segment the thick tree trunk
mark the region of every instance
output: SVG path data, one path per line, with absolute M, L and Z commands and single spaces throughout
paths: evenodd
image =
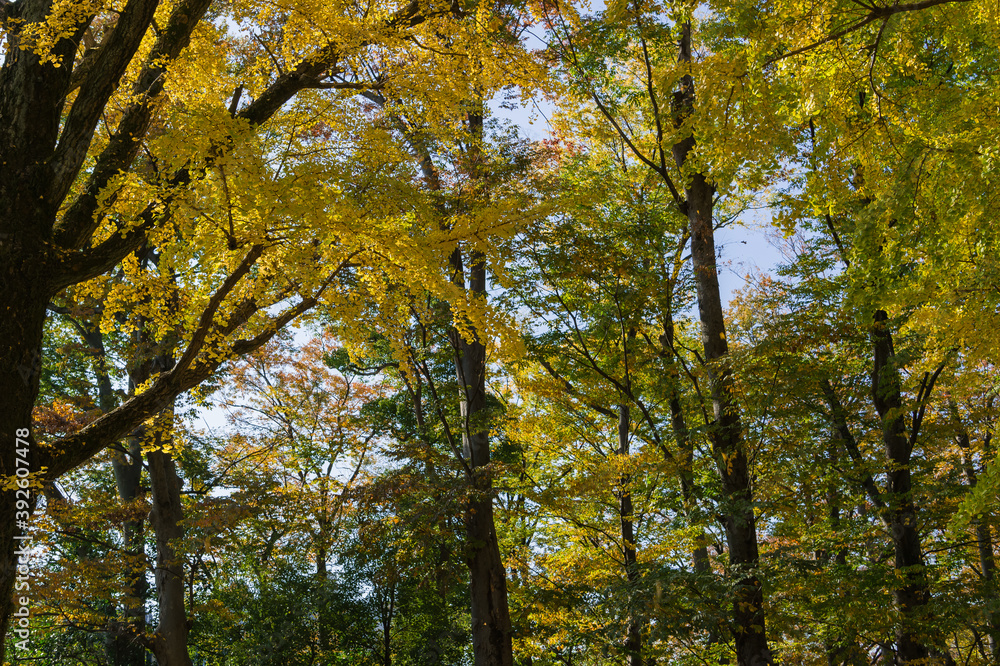
M 903 413 L 899 373 L 886 311 L 878 310 L 875 314 L 871 336 L 874 352 L 872 379 L 872 398 L 882 422 L 882 437 L 887 463 L 888 491 L 886 495 L 887 508 L 886 513 L 894 547 L 895 565 L 901 582 L 894 590 L 894 599 L 901 616 L 901 622 L 896 634 L 897 656 L 901 664 L 918 663 L 929 658 L 930 653 L 922 638 L 924 615 L 930 596 L 925 567 L 922 555 L 916 508 L 913 502 L 910 466 L 911 444 L 906 435 Z
M 39 384 L 41 344 L 47 294 L 36 293 L 43 282 L 40 276 L 34 275 L 27 251 L 9 239 L 0 239 L 0 326 L 0 393 L 3 401 L 0 410 L 0 477 L 15 478 L 19 460 L 27 460 L 29 473 L 37 475 L 40 471 L 36 443 L 32 436 L 22 436 L 31 429 L 31 416 Z M 14 606 L 14 591 L 17 580 L 18 550 L 23 542 L 15 536 L 24 536 L 29 517 L 34 508 L 41 489 L 38 485 L 26 489 L 18 488 L 0 491 L 0 636 L 6 636 Z M 28 608 L 30 615 L 33 595 L 28 578 L 18 582 L 17 599 L 24 597 L 29 600 Z M 0 641 L 0 664 L 4 661 L 6 641 Z M 26 500 L 28 504 L 27 510 L 19 510 L 16 502 Z M 18 439 L 29 441 L 27 447 L 16 445 Z M 21 457 L 17 451 L 26 449 L 27 456 Z M 33 621 L 29 615 L 29 626 Z
M 152 640 L 152 647 L 159 666 L 191 666 L 187 643 L 188 631 L 184 597 L 184 575 L 183 566 L 173 544 L 183 536 L 184 531 L 180 523 L 184 519 L 180 496 L 181 482 L 170 453 L 161 448 L 164 443 L 169 443 L 173 412 L 168 409 L 156 419 L 156 431 L 153 436 L 155 450 L 147 452 L 152 500 L 150 519 L 155 535 L 157 548 L 155 581 L 158 599 L 159 622 Z
M 756 574 L 759 557 L 748 457 L 744 448 L 739 406 L 735 398 L 716 263 L 713 222 L 714 189 L 701 173 L 693 173 L 685 190 L 685 206 L 690 226 L 691 250 L 702 338 L 710 381 L 715 422 L 712 434 L 714 452 L 725 496 L 723 508 L 730 565 L 737 580 L 733 590 L 733 616 L 734 638 L 739 666 L 758 666 L 774 663 L 766 638 L 762 585 Z M 675 95 L 677 122 L 680 126 L 694 107 L 694 84 L 691 75 L 684 75 L 680 92 Z M 673 146 L 676 165 L 684 172 L 688 154 L 695 146 L 694 137 L 689 136 Z M 679 60 L 683 63 L 691 63 L 691 29 L 689 21 L 682 28 Z

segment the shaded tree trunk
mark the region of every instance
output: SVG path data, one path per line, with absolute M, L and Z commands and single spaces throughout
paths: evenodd
M 159 619 L 151 646 L 159 666 L 192 666 L 188 651 L 188 629 L 184 595 L 184 569 L 173 544 L 185 534 L 182 526 L 183 514 L 180 495 L 181 485 L 172 455 L 162 448 L 171 438 L 173 411 L 168 408 L 155 420 L 155 431 L 152 435 L 154 449 L 147 452 L 152 500 L 150 519 L 155 535 L 157 550 L 155 581 L 158 599 Z
M 634 524 L 634 510 L 631 491 L 631 475 L 626 473 L 619 476 L 617 493 L 618 495 L 623 562 L 627 585 L 627 623 L 624 647 L 629 666 L 642 666 L 642 647 L 641 626 L 636 597 L 639 580 Z M 623 462 L 630 455 L 629 434 L 631 422 L 628 404 L 621 404 L 619 408 L 618 439 L 618 454 Z M 634 331 L 631 331 L 628 339 L 634 338 Z M 626 387 L 629 382 L 626 369 Z
M 887 464 L 888 491 L 886 495 L 886 514 L 894 548 L 894 565 L 902 582 L 893 591 L 894 600 L 901 615 L 901 622 L 896 635 L 897 657 L 901 664 L 918 663 L 929 658 L 930 653 L 923 640 L 921 628 L 930 593 L 922 554 L 916 507 L 913 502 L 910 463 L 913 439 L 906 436 L 902 404 L 899 372 L 886 312 L 878 309 L 875 314 L 871 335 L 874 353 L 872 377 L 872 398 L 882 423 L 882 438 Z
M 45 284 L 42 276 L 36 274 L 27 249 L 19 244 L 19 238 L 0 238 L 0 310 L 4 313 L 0 320 L 0 395 L 4 396 L 0 415 L 0 436 L 4 437 L 0 450 L 0 477 L 15 478 L 18 457 L 15 446 L 19 434 L 31 429 L 32 411 L 39 387 L 42 332 L 48 295 L 41 287 Z M 18 511 L 16 501 L 25 499 L 23 492 L 18 498 L 16 488 L 0 490 L 0 613 L 0 636 L 6 636 L 14 606 L 14 588 L 17 577 L 18 556 L 15 552 L 23 541 L 14 537 L 25 535 L 27 519 L 33 511 L 37 500 L 37 489 L 29 489 L 29 511 Z M 28 441 L 27 459 L 29 473 L 41 472 L 36 439 L 30 435 L 19 439 Z M 31 598 L 30 590 L 19 586 L 17 597 L 24 596 Z M 4 662 L 6 640 L 0 642 L 0 663 Z M 7 211 L 0 211 L 0 219 L 11 220 Z
M 125 585 L 124 622 L 110 638 L 111 663 L 117 666 L 145 666 L 146 660 L 145 642 L 146 638 L 145 601 L 148 591 L 144 542 L 145 520 L 126 520 L 122 526 L 124 549 L 128 562 L 123 574 Z M 141 442 L 146 430 L 141 426 L 126 439 L 127 449 L 113 451 L 112 466 L 120 501 L 126 506 L 135 503 L 141 496 L 142 453 Z M 98 326 L 86 325 L 81 330 L 84 339 L 94 352 L 98 382 L 99 404 L 102 413 L 108 413 L 116 407 L 102 335 Z M 145 363 L 130 374 L 130 394 L 148 379 L 151 363 Z
M 642 650 L 641 621 L 636 597 L 638 589 L 639 579 L 635 534 L 634 511 L 631 490 L 631 475 L 627 472 L 621 474 L 618 480 L 617 497 L 619 504 L 620 530 L 624 570 L 627 586 L 627 622 L 624 646 L 629 666 L 642 666 Z M 629 405 L 624 401 L 619 405 L 618 420 L 618 453 L 620 464 L 624 464 L 630 455 L 630 441 L 631 417 Z M 626 394 L 631 394 L 630 349 L 637 333 L 634 328 L 629 328 L 628 332 L 622 336 L 624 371 L 624 386 Z
M 387 598 L 383 599 L 382 618 L 382 666 L 392 666 L 392 639 L 391 632 L 396 609 L 396 599 L 397 587 L 395 578 L 388 583 Z
M 461 396 L 465 402 L 463 436 L 467 442 L 469 466 L 471 470 L 470 494 L 464 517 L 466 532 L 466 559 L 470 573 L 471 607 L 474 658 L 476 666 L 512 666 L 512 633 L 507 594 L 506 573 L 502 562 L 494 523 L 492 477 L 488 431 L 489 427 L 485 393 L 486 357 L 485 348 L 476 331 L 471 329 L 468 340 L 455 330 L 452 337 L 457 351 L 455 362 Z M 474 298 L 486 298 L 485 256 L 473 251 L 470 255 L 468 290 Z M 464 273 L 461 253 L 457 248 L 450 260 L 456 284 L 465 289 Z
M 987 598 L 994 598 L 996 590 L 996 563 L 994 555 L 993 537 L 991 528 L 985 517 L 976 517 L 973 522 L 975 528 L 977 549 L 983 581 L 987 591 Z M 958 443 L 962 452 L 962 464 L 967 483 L 970 489 L 976 488 L 978 480 L 972 455 L 971 438 L 961 422 L 958 408 L 953 399 L 949 399 L 949 409 L 956 426 Z M 987 613 L 987 638 L 992 662 L 1000 665 L 1000 618 L 995 610 Z M 987 449 L 991 436 L 987 434 Z
M 664 353 L 669 357 L 672 379 L 669 400 L 669 406 L 671 418 L 671 429 L 679 451 L 679 471 L 683 506 L 689 524 L 693 527 L 699 524 L 696 507 L 698 489 L 694 477 L 694 446 L 684 414 L 680 398 L 679 375 L 674 349 L 675 328 L 672 315 L 669 311 L 665 317 L 663 339 L 661 343 L 664 347 Z M 695 574 L 709 574 L 711 567 L 703 530 L 698 529 L 692 554 L 692 567 Z
M 733 589 L 733 615 L 734 637 L 738 662 L 742 666 L 758 666 L 774 663 L 766 638 L 763 588 L 756 573 L 759 557 L 748 457 L 744 446 L 739 406 L 735 398 L 717 270 L 713 223 L 714 188 L 701 173 L 693 173 L 685 190 L 684 211 L 689 219 L 694 278 L 696 286 L 701 334 L 710 381 L 714 418 L 712 433 L 713 447 L 724 493 L 724 519 L 730 565 L 737 580 Z M 691 75 L 685 75 L 674 99 L 676 122 L 679 128 L 694 108 L 694 84 Z M 688 155 L 696 144 L 692 135 L 673 145 L 673 155 L 678 168 L 684 171 Z M 682 26 L 679 61 L 685 64 L 692 62 L 690 21 Z
M 144 645 L 146 629 L 146 613 L 145 600 L 148 593 L 148 583 L 146 577 L 146 560 L 144 544 L 144 520 L 128 520 L 123 524 L 124 540 L 124 549 L 129 562 L 123 574 L 125 581 L 124 624 L 113 638 L 113 648 L 115 652 L 114 666 L 146 666 L 146 651 Z M 140 444 L 141 433 L 127 439 L 129 445 L 127 456 L 118 452 L 112 462 L 120 499 L 124 505 L 133 504 L 141 497 L 140 478 L 142 470 L 142 456 Z

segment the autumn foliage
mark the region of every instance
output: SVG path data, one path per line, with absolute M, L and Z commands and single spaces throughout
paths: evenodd
M 985 0 L 725 2 L 353 2 L 206 0 L 0 0 L 5 39 L 0 74 L 0 410 L 0 600 L 5 664 L 141 666 L 376 665 L 570 666 L 680 664 L 1000 664 L 997 550 L 998 287 L 997 179 L 1000 13 Z M 781 260 L 745 271 L 732 294 L 724 288 L 727 258 L 754 262 L 723 239 L 767 235 Z M 31 538 L 29 565 L 14 550 Z

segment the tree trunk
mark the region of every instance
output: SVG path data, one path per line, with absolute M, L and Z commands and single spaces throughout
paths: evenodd
M 466 530 L 466 558 L 470 573 L 472 634 L 475 666 L 512 666 L 512 634 L 507 595 L 506 575 L 501 558 L 494 523 L 492 489 L 485 386 L 486 362 L 485 348 L 476 331 L 470 329 L 467 340 L 455 330 L 452 337 L 457 351 L 455 362 L 461 396 L 465 402 L 463 433 L 468 442 L 468 462 L 472 473 L 470 494 L 464 518 Z M 468 289 L 473 298 L 486 298 L 485 256 L 473 250 L 470 257 Z M 450 258 L 456 284 L 465 288 L 463 264 L 460 250 L 456 249 Z
M 995 594 L 996 576 L 996 563 L 994 555 L 992 531 L 987 520 L 977 516 L 974 520 L 977 547 L 983 581 L 987 591 L 987 598 L 993 598 Z M 949 398 L 949 408 L 958 433 L 958 442 L 962 452 L 963 469 L 970 490 L 976 487 L 978 480 L 972 455 L 971 439 L 961 422 L 958 408 L 953 399 Z M 1000 664 L 1000 617 L 996 611 L 989 611 L 987 615 L 987 638 L 993 663 Z
M 155 581 L 158 598 L 159 622 L 152 640 L 152 647 L 159 666 L 191 666 L 187 643 L 188 629 L 184 598 L 184 575 L 183 566 L 174 548 L 174 543 L 182 537 L 184 531 L 181 525 L 183 514 L 180 495 L 181 481 L 177 474 L 174 462 L 169 452 L 162 449 L 163 444 L 170 442 L 173 416 L 172 409 L 168 409 L 156 419 L 153 438 L 155 450 L 147 452 L 152 500 L 150 519 L 156 538 L 157 552 Z
M 683 507 L 689 524 L 693 529 L 699 522 L 696 510 L 697 490 L 694 474 L 694 447 L 684 415 L 680 399 L 678 363 L 674 355 L 674 342 L 675 330 L 672 314 L 668 311 L 664 323 L 664 337 L 661 343 L 664 348 L 664 352 L 670 359 L 672 380 L 670 389 L 669 406 L 671 417 L 671 427 L 679 452 L 679 470 Z M 709 574 L 711 569 L 703 530 L 698 529 L 692 554 L 692 567 L 695 574 Z
M 145 650 L 142 640 L 145 636 L 145 600 L 148 590 L 144 544 L 144 520 L 127 520 L 123 525 L 124 549 L 128 563 L 123 573 L 125 590 L 124 623 L 112 638 L 110 647 L 114 656 L 111 663 L 117 666 L 146 666 Z M 132 505 L 140 496 L 140 477 L 142 469 L 140 439 L 141 427 L 136 434 L 128 438 L 129 449 L 127 455 L 117 451 L 112 461 L 119 497 L 123 505 Z
M 39 473 L 36 442 L 31 435 L 18 437 L 30 431 L 32 410 L 38 392 L 41 361 L 40 352 L 47 294 L 40 293 L 44 280 L 33 272 L 28 252 L 14 239 L 0 239 L 0 310 L 4 313 L 0 320 L 0 392 L 4 404 L 0 410 L 0 437 L 4 438 L 0 450 L 0 475 L 10 479 L 16 475 L 18 455 L 15 444 L 19 439 L 28 441 L 26 458 L 29 472 Z M 0 490 L 0 614 L 0 635 L 6 636 L 14 606 L 14 591 L 17 580 L 18 556 L 15 552 L 23 542 L 15 537 L 25 534 L 28 518 L 35 508 L 39 487 Z M 17 598 L 26 597 L 29 601 L 29 615 L 32 596 L 29 580 L 24 579 L 18 583 Z M 24 501 L 27 493 L 29 506 L 27 511 L 18 511 L 17 500 Z M 0 642 L 0 663 L 4 662 L 6 640 Z
M 639 579 L 633 517 L 634 511 L 630 489 L 631 478 L 630 474 L 622 474 L 619 480 L 618 493 L 623 560 L 627 586 L 628 615 L 625 641 L 624 646 L 629 666 L 642 666 L 642 651 L 641 624 L 635 597 L 637 590 Z M 618 437 L 619 441 L 618 454 L 623 465 L 630 452 L 629 442 L 630 412 L 628 405 L 622 404 L 619 408 Z
M 512 627 L 509 612 L 506 574 L 501 558 L 493 511 L 492 469 L 490 464 L 489 427 L 486 400 L 486 350 L 477 330 L 470 326 L 466 338 L 453 327 L 452 340 L 456 353 L 455 363 L 461 401 L 464 405 L 462 429 L 466 459 L 471 472 L 469 498 L 464 517 L 466 532 L 466 558 L 470 573 L 471 613 L 474 660 L 475 666 L 513 666 Z M 473 300 L 486 301 L 486 257 L 474 249 L 469 253 L 467 290 L 466 285 L 466 270 L 460 248 L 456 248 L 450 258 L 453 282 Z M 475 187 L 482 178 L 483 101 L 477 100 L 468 116 L 468 127 L 471 140 L 467 156 L 469 176 Z
M 392 666 L 392 642 L 391 631 L 395 613 L 396 599 L 396 580 L 394 575 L 389 583 L 388 598 L 383 609 L 382 628 L 382 651 L 383 653 L 382 666 Z
M 756 574 L 759 556 L 748 458 L 743 444 L 740 408 L 735 398 L 716 263 L 713 222 L 714 189 L 702 173 L 693 173 L 685 190 L 685 210 L 690 224 L 691 250 L 702 338 L 710 381 L 715 422 L 712 434 L 714 452 L 724 491 L 724 518 L 730 565 L 737 580 L 733 590 L 733 612 L 734 638 L 739 666 L 760 666 L 773 663 L 766 636 L 762 585 Z M 679 127 L 694 108 L 694 84 L 691 75 L 685 75 L 674 101 Z M 694 136 L 688 136 L 673 146 L 674 160 L 683 173 L 688 154 L 695 146 Z M 691 27 L 688 21 L 682 28 L 679 61 L 685 64 L 691 63 Z
M 882 437 L 887 463 L 888 492 L 886 497 L 888 522 L 894 546 L 895 566 L 901 582 L 894 590 L 894 599 L 901 616 L 901 622 L 896 635 L 897 657 L 901 664 L 918 663 L 929 658 L 929 652 L 921 637 L 924 611 L 930 597 L 921 547 L 916 508 L 913 502 L 910 466 L 911 443 L 905 434 L 899 373 L 886 311 L 878 310 L 875 314 L 871 336 L 874 352 L 872 379 L 872 398 L 882 422 Z
M 619 475 L 617 492 L 618 497 L 624 571 L 626 579 L 627 605 L 627 622 L 624 646 L 629 666 L 642 666 L 642 649 L 641 624 L 636 596 L 638 589 L 639 577 L 635 536 L 634 513 L 631 491 L 631 475 L 626 472 Z M 618 433 L 618 448 L 619 464 L 625 465 L 630 455 L 630 442 L 631 418 L 629 405 L 623 401 L 619 406 Z M 622 338 L 624 369 L 624 384 L 626 393 L 631 393 L 631 379 L 629 361 L 630 347 L 636 336 L 636 329 L 630 328 Z
M 325 606 L 330 585 L 328 575 L 327 562 L 328 554 L 325 545 L 319 545 L 317 549 L 317 582 L 320 587 L 319 603 Z M 331 642 L 330 629 L 327 622 L 327 616 L 324 607 L 317 608 L 318 624 L 318 633 L 319 647 L 324 651 L 329 649 Z
M 123 626 L 117 628 L 109 642 L 110 662 L 116 666 L 146 666 L 145 631 L 145 600 L 148 590 L 144 541 L 145 520 L 126 520 L 123 525 L 124 551 L 129 561 L 123 574 L 125 591 L 124 620 Z M 113 451 L 112 466 L 119 497 L 123 505 L 132 505 L 141 495 L 142 456 L 141 442 L 146 430 L 141 425 L 126 440 L 128 446 L 127 451 Z M 98 383 L 99 406 L 102 413 L 108 413 L 116 407 L 102 334 L 98 326 L 89 323 L 80 325 L 80 332 L 93 352 Z M 130 392 L 148 379 L 151 365 L 147 363 L 139 370 L 143 375 L 130 374 Z

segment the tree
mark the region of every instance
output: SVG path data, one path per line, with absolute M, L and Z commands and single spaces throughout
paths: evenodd
M 551 37 L 550 51 L 571 94 L 588 108 L 583 118 L 600 120 L 599 129 L 587 131 L 614 136 L 629 160 L 644 165 L 665 190 L 673 213 L 687 220 L 705 366 L 713 416 L 710 438 L 724 497 L 720 510 L 726 526 L 729 563 L 735 582 L 733 601 L 733 635 L 739 664 L 772 664 L 765 626 L 763 586 L 758 576 L 759 553 L 750 464 L 729 355 L 725 320 L 719 287 L 714 236 L 717 219 L 716 200 L 742 188 L 752 189 L 761 185 L 761 166 L 745 160 L 748 147 L 721 133 L 731 108 L 720 112 L 718 97 L 723 89 L 735 91 L 731 71 L 712 59 L 703 65 L 695 61 L 694 24 L 689 6 L 613 5 L 602 15 L 578 18 L 573 7 L 551 8 L 547 21 Z M 758 113 L 758 124 L 768 125 L 769 109 L 744 88 L 730 107 L 742 118 Z M 737 195 L 728 202 L 732 210 L 739 210 L 742 203 Z M 740 139 L 760 145 L 750 134 L 740 134 Z
M 350 98 L 354 90 L 386 88 L 391 78 L 408 90 L 412 81 L 424 81 L 417 59 L 394 59 L 378 81 L 367 76 L 366 62 L 407 45 L 426 22 L 437 22 L 422 38 L 453 34 L 466 12 L 452 4 L 387 6 L 371 12 L 351 5 L 318 7 L 304 1 L 276 11 L 242 3 L 130 1 L 119 12 L 103 5 L 34 0 L 2 4 L 7 41 L 0 85 L 4 176 L 0 198 L 4 304 L 2 385 L 6 394 L 0 474 L 14 475 L 16 433 L 29 427 L 39 388 L 43 326 L 50 301 L 74 284 L 100 294 L 117 265 L 128 279 L 107 291 L 108 304 L 127 309 L 141 302 L 157 326 L 156 341 L 172 338 L 175 363 L 150 379 L 143 391 L 77 432 L 45 447 L 31 439 L 29 464 L 35 480 L 54 479 L 116 441 L 213 373 L 226 358 L 259 348 L 283 326 L 312 307 L 339 281 L 346 292 L 349 273 L 369 249 L 394 247 L 399 233 L 400 175 L 393 151 L 360 150 L 349 162 L 337 159 L 338 138 L 350 130 L 360 142 L 386 136 Z M 9 620 L 16 508 L 13 492 L 5 492 L 1 508 L 4 550 L 0 570 L 1 626 Z M 359 234 L 355 221 L 374 219 L 372 187 L 394 203 L 385 208 L 383 233 Z M 144 248 L 155 248 L 160 256 L 159 271 L 141 277 L 136 269 Z M 156 292 L 170 279 L 177 283 L 180 307 L 172 307 Z M 227 20 L 241 29 L 236 36 L 226 34 Z M 336 204 L 343 224 L 329 224 Z
M 640 662 L 652 643 L 651 573 L 661 566 L 646 553 L 670 552 L 674 558 L 675 540 L 658 530 L 656 517 L 680 507 L 693 538 L 687 545 L 691 565 L 687 580 L 695 588 L 708 582 L 710 568 L 700 503 L 709 502 L 698 479 L 706 458 L 694 450 L 703 440 L 707 423 L 698 421 L 707 408 L 695 395 L 700 386 L 694 356 L 684 353 L 689 322 L 680 314 L 693 297 L 689 273 L 684 269 L 685 225 L 670 214 L 655 180 L 649 178 L 646 168 L 609 154 L 613 149 L 593 140 L 559 147 L 556 178 L 559 203 L 547 219 L 526 229 L 515 247 L 522 258 L 509 288 L 510 308 L 531 313 L 525 336 L 529 354 L 525 369 L 517 374 L 517 393 L 531 406 L 521 418 L 531 421 L 521 445 L 546 461 L 528 474 L 556 478 L 566 473 L 567 494 L 580 496 L 580 507 L 615 499 L 613 521 L 597 508 L 585 518 L 563 505 L 556 491 L 545 502 L 532 495 L 553 518 L 590 534 L 578 539 L 603 542 L 616 532 L 618 556 L 610 545 L 607 557 L 619 563 L 625 598 L 632 597 L 621 611 L 630 617 L 621 638 L 632 662 Z M 617 434 L 610 449 L 608 431 L 613 425 Z M 665 565 L 678 580 L 685 576 Z

